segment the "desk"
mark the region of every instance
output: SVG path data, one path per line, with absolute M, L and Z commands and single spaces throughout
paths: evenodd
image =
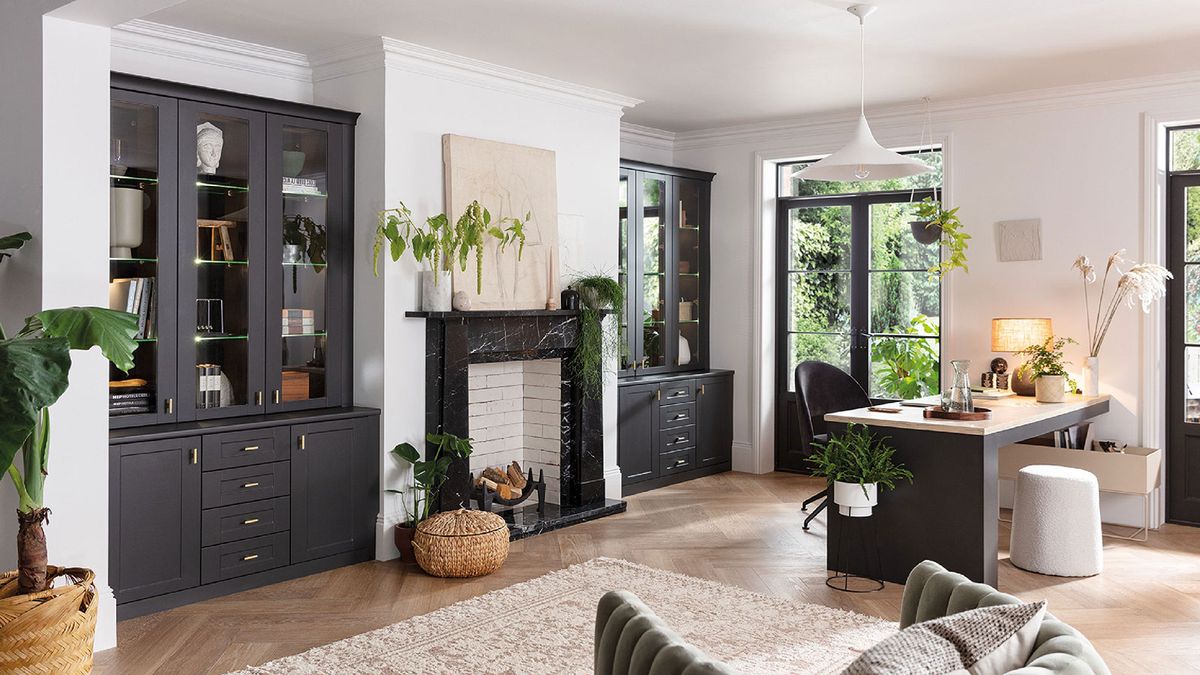
M 997 571 L 998 557 L 998 448 L 1080 423 L 1109 411 L 1109 395 L 1090 397 L 1069 395 L 1062 404 L 1040 404 L 1028 396 L 978 402 L 980 406 L 994 411 L 990 420 L 967 422 L 924 418 L 922 407 L 902 407 L 899 413 L 877 412 L 862 408 L 825 415 L 831 436 L 842 434 L 850 423 L 867 425 L 875 433 L 887 437 L 896 451 L 895 460 L 914 473 L 913 483 L 900 482 L 895 490 L 881 492 L 872 517 L 876 519 L 882 579 L 903 584 L 912 568 L 924 559 L 933 560 L 976 581 L 998 587 Z M 843 571 L 872 576 L 876 571 L 874 563 L 868 565 L 866 552 L 854 544 L 842 549 Z M 827 560 L 833 559 L 845 520 L 832 507 L 828 521 Z

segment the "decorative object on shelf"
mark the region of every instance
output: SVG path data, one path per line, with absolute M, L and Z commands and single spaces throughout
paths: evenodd
M 904 479 L 912 481 L 912 473 L 892 460 L 895 450 L 887 442 L 887 438 L 876 436 L 865 425 L 849 424 L 844 434 L 832 435 L 825 443 L 815 442 L 816 452 L 806 460 L 813 465 L 813 475 L 825 477 L 834 484 L 834 502 L 839 505 L 839 513 L 851 517 L 863 517 L 871 515 L 873 508 L 877 503 L 878 485 L 894 490 L 896 481 Z
M 1069 363 L 1064 358 L 1064 349 L 1067 344 L 1077 344 L 1075 339 L 1051 336 L 1039 344 L 1032 344 L 1015 353 L 1029 358 L 1019 369 L 1018 374 L 1034 382 L 1036 401 L 1044 403 L 1063 403 L 1067 384 L 1073 392 L 1077 386 L 1074 380 L 1068 373 L 1065 366 Z
M 456 311 L 469 311 L 471 308 L 471 298 L 464 290 L 454 291 L 452 298 L 452 308 Z
M 114 136 L 110 141 L 110 174 L 114 176 L 124 176 L 129 169 L 124 163 L 123 139 Z
M 562 291 L 560 295 L 561 303 L 561 309 L 571 311 L 575 311 L 580 309 L 581 298 L 579 292 L 569 287 Z
M 890 179 L 930 172 L 931 168 L 922 162 L 883 148 L 874 138 L 865 115 L 865 18 L 877 8 L 871 5 L 857 4 L 845 9 L 858 19 L 860 31 L 860 114 L 855 131 L 849 142 L 836 152 L 792 175 L 803 180 L 849 181 Z
M 1040 219 L 1013 220 L 996 222 L 997 260 L 1001 262 L 1037 261 L 1042 259 L 1041 234 L 1041 223 Z
M 282 259 L 284 264 L 295 264 L 302 263 L 304 258 L 304 249 L 302 245 L 285 243 L 283 247 L 283 252 Z
M 997 357 L 992 360 L 989 365 L 991 371 L 981 374 L 981 385 L 984 389 L 995 390 L 1008 390 L 1009 386 L 1009 376 L 1007 372 L 1008 366 L 1007 361 L 1002 358 Z
M 580 295 L 579 341 L 569 365 L 586 397 L 597 399 L 602 396 L 605 365 L 611 358 L 621 358 L 624 347 L 624 342 L 619 321 L 615 321 L 615 330 L 606 330 L 603 323 L 607 312 L 624 308 L 624 289 L 617 280 L 603 275 L 578 276 L 568 285 Z
M 295 177 L 299 175 L 303 169 L 306 155 L 303 151 L 293 150 L 283 150 L 282 171 L 285 177 Z
M 435 447 L 429 459 L 421 460 L 421 453 L 411 444 L 406 442 L 396 445 L 391 452 L 398 460 L 412 466 L 413 484 L 408 491 L 388 489 L 387 492 L 401 495 L 401 505 L 404 512 L 404 522 L 414 527 L 435 512 L 438 492 L 447 478 L 447 472 L 454 458 L 465 459 L 472 454 L 472 439 L 459 437 L 448 433 L 437 434 L 426 433 L 426 441 Z
M 1044 343 L 1052 334 L 1052 321 L 1048 318 L 993 318 L 991 326 L 991 352 L 1019 353 L 1030 345 Z M 1009 380 L 1013 393 L 1024 396 L 1034 396 L 1034 384 L 1018 368 Z M 1001 357 L 992 360 L 992 368 L 994 372 L 1007 372 L 1009 363 Z M 1003 371 L 997 369 L 1003 367 Z
M 476 292 L 482 292 L 485 240 L 489 237 L 497 240 L 497 252 L 502 252 L 511 244 L 517 244 L 517 260 L 522 258 L 526 240 L 524 227 L 530 216 L 526 214 L 525 220 L 505 217 L 493 223 L 491 213 L 476 201 L 468 205 L 463 214 L 453 226 L 445 213 L 426 218 L 424 226 L 417 225 L 411 218 L 411 211 L 401 202 L 399 207 L 379 212 L 372 256 L 374 274 L 378 277 L 378 258 L 385 245 L 392 260 L 397 262 L 408 249 L 417 263 L 427 267 L 422 276 L 422 311 L 449 311 L 452 305 L 451 280 L 456 260 L 461 269 L 466 270 L 469 253 L 474 252 L 476 272 Z
M 961 359 L 950 361 L 954 370 L 952 384 L 950 388 L 942 393 L 941 401 L 943 409 L 948 412 L 965 413 L 973 412 L 973 405 L 970 374 L 970 361 Z
M 1133 264 L 1123 273 L 1120 268 L 1128 262 L 1124 259 L 1125 248 L 1115 252 L 1108 257 L 1093 318 L 1088 289 L 1097 279 L 1096 271 L 1087 256 L 1079 256 L 1072 266 L 1080 273 L 1084 288 L 1085 312 L 1088 329 L 1088 355 L 1083 374 L 1083 393 L 1088 396 L 1099 395 L 1099 353 L 1119 307 L 1123 304 L 1133 307 L 1140 303 L 1143 313 L 1149 313 L 1152 303 L 1166 295 L 1166 281 L 1173 278 L 1172 273 L 1163 267 L 1152 263 Z M 1114 270 L 1117 276 L 1116 286 L 1106 305 L 1107 283 Z
M 143 238 L 143 212 L 145 207 L 146 195 L 139 189 L 127 187 L 110 187 L 110 256 L 114 258 L 132 258 L 132 250 L 141 245 Z
M 322 193 L 316 180 L 308 178 L 300 178 L 286 176 L 282 178 L 282 193 L 289 195 L 321 195 Z
M 559 279 L 558 258 L 557 251 L 552 248 L 549 253 L 547 288 L 547 298 L 545 306 L 546 310 L 557 310 L 559 306 L 558 291 L 559 293 Z
M 327 231 L 325 226 L 304 215 L 283 216 L 283 237 L 285 249 L 292 246 L 299 247 L 302 257 L 298 260 L 288 260 L 285 252 L 285 262 L 308 262 L 322 266 L 326 264 L 327 236 Z M 323 270 L 319 268 L 315 271 L 319 273 Z
M 310 335 L 317 332 L 315 321 L 315 310 L 299 308 L 285 308 L 281 310 L 282 330 L 282 335 Z
M 223 148 L 223 133 L 220 128 L 209 122 L 203 122 L 197 126 L 196 135 L 197 160 L 196 165 L 198 173 L 205 175 L 211 175 L 215 174 L 219 166 Z
M 493 513 L 473 510 L 459 509 L 438 514 L 418 524 L 411 544 L 418 566 L 428 574 L 439 577 L 462 578 L 483 576 L 498 570 L 507 558 L 509 550 L 509 529 L 503 518 Z
M 237 221 L 231 220 L 207 219 L 197 219 L 197 228 L 210 230 L 210 245 L 207 261 L 225 261 L 229 262 L 236 261 L 236 254 L 233 247 L 230 230 L 238 225 Z M 199 250 L 197 256 L 199 257 Z
M 680 260 L 678 264 L 678 270 L 680 274 L 686 274 L 690 273 L 690 261 L 684 260 Z
M 957 214 L 958 208 L 946 210 L 941 201 L 933 197 L 928 197 L 914 205 L 914 213 L 919 220 L 909 224 L 916 230 L 917 223 L 924 223 L 925 231 L 934 230 L 938 231 L 938 239 L 946 253 L 939 262 L 927 269 L 931 277 L 941 278 L 956 268 L 968 271 L 966 252 L 971 236 L 962 230 L 963 226 Z
M 201 409 L 219 408 L 229 405 L 229 401 L 223 394 L 222 380 L 223 376 L 221 365 L 208 363 L 196 365 L 197 379 L 197 389 L 196 408 Z
M 678 312 L 678 321 L 690 321 L 695 320 L 695 303 L 692 301 L 686 301 L 681 298 L 679 303 Z
M 442 137 L 446 213 L 451 216 L 486 210 L 496 214 L 524 214 L 521 245 L 515 255 L 506 251 L 506 242 L 499 235 L 505 221 L 485 227 L 496 241 L 481 236 L 470 245 L 477 247 L 475 261 L 463 259 L 463 266 L 454 269 L 455 287 L 467 290 L 472 296 L 472 306 L 478 310 L 513 309 L 544 310 L 549 298 L 557 294 L 557 274 L 551 282 L 546 273 L 558 248 L 559 217 L 555 152 L 548 150 L 448 134 Z M 479 272 L 486 256 L 489 273 Z M 467 285 L 473 276 L 476 284 Z
M 196 300 L 197 313 L 196 330 L 199 335 L 203 336 L 224 335 L 223 299 L 203 298 Z
M 678 365 L 687 365 L 691 363 L 692 355 L 689 341 L 679 332 L 678 359 Z
M 303 370 L 287 369 L 281 372 L 281 395 L 283 401 L 299 401 L 311 399 L 311 374 Z

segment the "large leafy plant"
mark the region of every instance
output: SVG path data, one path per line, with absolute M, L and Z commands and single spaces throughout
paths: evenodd
M 517 243 L 517 259 L 521 260 L 526 238 L 523 227 L 532 217 L 528 212 L 523 219 L 503 217 L 493 222 L 492 214 L 477 201 L 472 201 L 454 224 L 444 213 L 428 217 L 423 226 L 414 223 L 410 211 L 402 201 L 399 207 L 379 212 L 373 248 L 373 271 L 378 277 L 378 258 L 385 247 L 393 261 L 398 261 L 408 250 L 419 265 L 424 264 L 434 271 L 452 271 L 455 261 L 465 272 L 469 256 L 473 251 L 476 259 L 477 293 L 482 292 L 483 258 L 487 236 L 498 240 L 501 253 L 512 243 Z
M 434 453 L 427 459 L 421 459 L 421 453 L 411 444 L 406 442 L 396 445 L 390 453 L 413 468 L 413 488 L 407 491 L 389 489 L 388 492 L 402 495 L 401 503 L 405 513 L 404 524 L 413 527 L 436 511 L 434 504 L 438 491 L 447 478 L 448 471 L 454 458 L 468 458 L 472 452 L 472 439 L 459 437 L 448 433 L 437 434 L 429 433 L 425 439 L 434 446 Z
M 581 300 L 579 323 L 580 336 L 575 352 L 569 364 L 585 395 L 594 399 L 601 398 L 603 390 L 603 374 L 605 361 L 615 355 L 619 356 L 624 347 L 619 321 L 614 319 L 615 330 L 606 330 L 604 325 L 605 313 L 614 310 L 621 310 L 624 306 L 624 289 L 619 282 L 607 276 L 600 274 L 576 277 L 568 286 L 579 292 Z
M 908 399 L 917 398 L 937 392 L 940 387 L 940 364 L 938 351 L 929 340 L 898 337 L 884 337 L 875 339 L 871 356 L 875 369 L 876 383 L 882 391 L 897 398 Z M 917 315 L 910 320 L 910 324 L 904 332 L 908 335 L 920 335 L 937 336 L 939 327 L 924 315 Z
M 44 310 L 26 319 L 24 326 L 10 338 L 0 326 L 0 441 L 0 471 L 10 476 L 18 495 L 18 584 L 21 592 L 29 593 L 47 589 L 47 549 L 42 525 L 50 514 L 44 503 L 45 480 L 49 473 L 50 425 L 49 407 L 58 400 L 68 387 L 72 350 L 88 350 L 97 346 L 106 358 L 123 371 L 132 369 L 138 321 L 134 315 L 95 307 L 71 307 Z M 5 245 L 15 237 L 0 238 L 0 248 L 14 249 L 29 238 L 16 235 L 17 246 Z M 18 452 L 23 456 L 20 470 L 14 461 Z
M 830 436 L 829 441 L 814 443 L 818 450 L 806 460 L 813 465 L 813 475 L 822 476 L 834 481 L 859 484 L 867 496 L 866 484 L 876 483 L 888 489 L 894 489 L 896 482 L 906 479 L 912 481 L 912 473 L 893 460 L 895 449 L 887 443 L 887 438 L 875 435 L 864 425 L 850 424 L 843 434 Z

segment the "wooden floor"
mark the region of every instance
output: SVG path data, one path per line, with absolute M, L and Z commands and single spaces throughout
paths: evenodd
M 505 567 L 491 576 L 473 580 L 444 580 L 427 577 L 413 566 L 394 562 L 370 562 L 122 622 L 118 626 L 119 647 L 96 656 L 97 673 L 219 673 L 273 659 L 379 627 L 598 556 L 616 557 L 714 580 L 767 594 L 843 608 L 896 620 L 902 587 L 891 585 L 876 594 L 845 594 L 824 586 L 824 516 L 819 516 L 810 534 L 801 531 L 800 501 L 820 488 L 819 480 L 785 474 L 758 476 L 731 472 L 631 497 L 627 513 L 515 542 Z M 1200 529 L 1168 525 L 1143 544 L 1105 539 L 1105 571 L 1095 578 L 1071 579 L 1034 575 L 1000 561 L 1001 588 L 1024 599 L 1048 599 L 1050 611 L 1082 630 L 1094 642 L 1115 673 L 1200 672 Z M 1001 547 L 1007 547 L 1007 529 L 1001 524 Z

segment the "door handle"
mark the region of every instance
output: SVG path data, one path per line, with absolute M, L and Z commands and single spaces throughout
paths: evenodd
M 306 441 L 306 434 L 301 434 L 298 438 L 298 449 L 303 450 L 305 449 Z
M 275 404 L 279 404 L 280 402 L 280 390 L 276 389 L 278 390 L 273 390 L 273 399 Z
M 263 392 L 258 390 L 255 394 L 255 406 L 263 406 Z
M 705 394 L 705 385 L 701 383 L 699 391 L 700 396 Z
M 662 396 L 662 392 L 659 388 L 656 392 L 655 397 L 656 395 L 656 400 L 661 400 Z
M 194 465 L 198 463 L 198 449 L 193 447 L 190 451 L 190 464 Z
M 173 402 L 173 398 L 165 398 L 165 413 L 168 415 L 172 415 L 174 406 Z

